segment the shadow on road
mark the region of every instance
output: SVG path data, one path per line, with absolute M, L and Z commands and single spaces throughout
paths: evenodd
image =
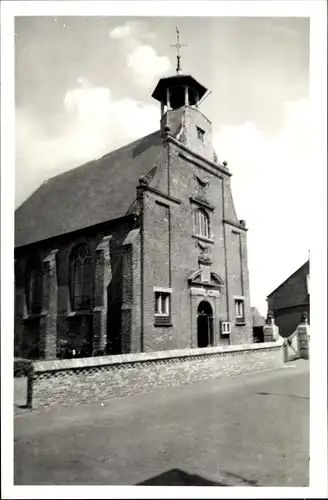
M 269 392 L 256 392 L 256 394 L 261 395 L 271 395 L 278 396 L 289 397 L 294 398 L 305 399 L 309 400 L 309 396 L 301 396 L 290 394 L 281 394 Z
M 164 486 L 232 486 L 222 482 L 218 482 L 210 480 L 196 474 L 190 474 L 182 470 L 178 469 L 172 469 L 170 470 L 139 483 L 137 483 L 137 486 L 151 485 Z M 257 481 L 252 480 L 248 480 L 238 475 L 231 473 L 225 472 L 226 475 L 230 476 L 236 480 L 237 478 L 239 485 L 241 481 L 244 485 L 251 486 L 257 486 Z
M 136 484 L 141 486 L 142 485 L 177 486 L 181 485 L 182 486 L 226 486 L 226 484 L 209 480 L 201 476 L 194 474 L 189 474 L 179 469 L 172 469 L 159 475 L 158 475 Z
M 243 483 L 243 485 L 252 486 L 258 486 L 256 480 L 250 480 L 246 479 L 239 475 L 234 473 L 228 472 L 225 471 L 225 474 Z

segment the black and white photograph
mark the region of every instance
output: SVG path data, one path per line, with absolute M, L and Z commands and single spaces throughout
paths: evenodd
M 315 52 L 320 35 L 325 48 L 327 6 L 323 1 L 183 2 L 3 2 L 8 25 L 2 20 L 2 118 L 2 282 L 2 385 L 12 388 L 2 406 L 2 422 L 8 424 L 11 467 L 5 477 L 7 498 L 97 498 L 97 487 L 106 487 L 103 498 L 205 497 L 252 498 L 327 497 L 327 456 L 326 190 L 325 115 L 327 108 L 324 80 L 316 86 L 318 68 L 325 72 L 323 52 Z

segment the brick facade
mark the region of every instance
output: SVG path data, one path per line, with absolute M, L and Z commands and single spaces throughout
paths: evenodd
M 88 355 L 104 352 L 112 353 L 121 352 L 120 336 L 121 330 L 122 284 L 122 245 L 129 231 L 134 227 L 135 221 L 134 215 L 117 222 L 113 222 L 39 243 L 16 249 L 15 276 L 16 293 L 15 308 L 15 357 L 36 359 L 52 359 L 60 356 L 61 349 L 69 347 L 77 352 L 84 346 Z M 69 258 L 72 250 L 77 244 L 88 243 L 93 260 L 94 272 L 93 300 L 90 309 L 82 313 L 73 311 L 71 307 L 69 280 Z M 42 310 L 39 315 L 28 315 L 26 300 L 26 275 L 29 259 L 36 254 L 43 263 Z
M 169 109 L 162 115 L 160 132 L 162 139 L 156 161 L 145 165 L 145 173 L 135 185 L 135 201 L 131 200 L 128 214 L 121 218 L 16 248 L 16 269 L 15 352 L 16 356 L 49 359 L 61 356 L 62 346 L 68 346 L 77 353 L 83 351 L 85 355 L 113 354 L 198 348 L 199 314 L 205 314 L 204 319 L 210 323 L 212 346 L 252 343 L 252 319 L 250 306 L 247 255 L 247 231 L 244 221 L 238 221 L 231 192 L 229 169 L 217 162 L 212 140 L 212 124 L 197 107 L 186 105 L 177 109 Z M 88 243 L 93 265 L 91 307 L 86 311 L 73 311 L 71 307 L 69 273 L 71 252 L 76 244 Z M 36 253 L 44 264 L 42 313 L 32 318 L 26 312 L 24 275 L 29 257 Z M 166 317 L 155 316 L 155 290 L 169 294 L 170 314 Z M 133 151 L 132 157 L 137 161 L 148 146 L 146 138 Z M 232 323 L 231 335 L 221 335 L 221 321 Z M 243 301 L 243 317 L 236 318 L 235 300 Z M 201 212 L 207 232 L 201 235 L 197 229 Z M 31 354 L 30 347 L 32 337 L 40 350 Z M 201 313 L 203 307 L 211 312 Z
M 58 250 L 54 249 L 46 257 L 43 262 L 42 291 L 42 305 L 39 329 L 40 329 L 39 354 L 40 358 L 49 359 L 55 358 L 57 353 L 57 322 L 58 300 L 58 292 L 57 269 L 56 255 Z
M 246 230 L 236 216 L 232 198 L 229 172 L 210 161 L 200 157 L 177 141 L 169 134 L 162 133 L 166 157 L 162 156 L 163 166 L 149 184 L 142 182 L 139 186 L 139 199 L 142 199 L 142 233 L 144 266 L 143 272 L 144 306 L 142 310 L 145 342 L 145 351 L 197 347 L 197 309 L 201 300 L 207 300 L 211 305 L 213 313 L 214 337 L 215 345 L 230 344 L 252 343 L 252 320 L 250 306 Z M 213 262 L 211 268 L 223 281 L 224 285 L 219 292 L 219 300 L 215 300 L 207 295 L 197 299 L 188 285 L 188 278 L 195 269 L 199 268 L 200 244 L 209 246 Z M 154 325 L 154 290 L 156 286 L 172 288 L 172 298 L 171 325 L 158 327 Z M 196 236 L 193 226 L 193 211 L 195 207 L 204 206 L 210 217 L 210 238 L 203 239 Z M 202 127 L 211 132 L 210 122 L 205 128 L 203 122 L 204 118 L 197 109 L 189 113 L 188 127 L 183 131 L 186 137 L 190 129 L 193 133 L 200 117 Z M 242 297 L 244 301 L 245 318 L 243 324 L 235 324 L 235 297 Z M 220 321 L 232 321 L 232 329 L 230 339 L 220 335 Z M 213 147 L 210 139 L 207 149 L 207 157 L 213 157 Z M 198 139 L 191 134 L 188 140 L 190 145 Z M 206 181 L 206 192 L 200 184 Z M 202 198 L 207 201 L 202 204 L 198 202 Z M 167 118 L 164 123 L 171 122 Z

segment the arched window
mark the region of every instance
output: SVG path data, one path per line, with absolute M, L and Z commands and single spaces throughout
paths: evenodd
M 72 310 L 85 310 L 90 309 L 92 305 L 91 301 L 93 284 L 93 264 L 89 248 L 86 244 L 82 244 L 75 247 L 72 251 L 70 258 L 70 290 L 71 306 Z
M 41 307 L 42 285 L 42 268 L 41 263 L 38 259 L 34 259 L 29 262 L 27 267 L 26 278 L 26 297 L 27 311 L 29 315 L 41 313 Z
M 195 213 L 195 224 L 196 232 L 197 234 L 206 238 L 210 238 L 210 230 L 209 217 L 206 211 L 202 209 L 197 209 Z

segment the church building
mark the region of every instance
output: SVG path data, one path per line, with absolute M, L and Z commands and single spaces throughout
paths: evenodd
M 34 359 L 49 359 L 172 350 L 252 343 L 252 315 L 250 305 L 247 257 L 247 232 L 245 221 L 237 219 L 230 184 L 231 175 L 226 162 L 220 163 L 213 148 L 212 123 L 201 111 L 200 102 L 208 90 L 190 75 L 181 74 L 178 58 L 178 74 L 160 79 L 151 96 L 161 104 L 159 130 L 100 158 L 56 176 L 43 183 L 15 212 L 15 357 Z

